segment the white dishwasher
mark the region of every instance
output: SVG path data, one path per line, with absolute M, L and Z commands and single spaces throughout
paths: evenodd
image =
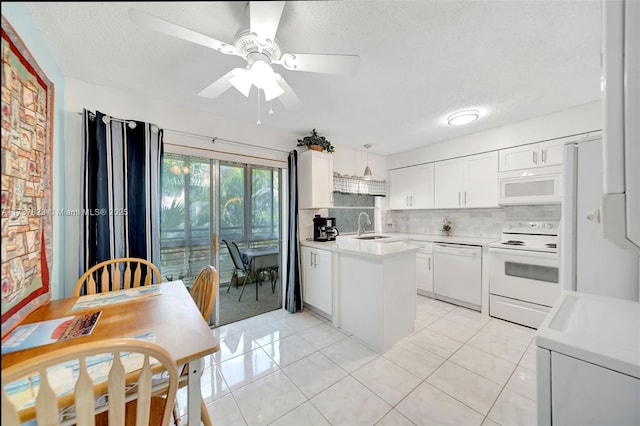
M 448 302 L 476 310 L 481 311 L 481 290 L 482 268 L 481 262 L 482 250 L 481 246 L 445 243 L 435 243 L 433 247 L 434 265 L 434 293 L 436 298 Z

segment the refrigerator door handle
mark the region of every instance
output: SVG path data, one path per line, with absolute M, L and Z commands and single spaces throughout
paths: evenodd
M 600 210 L 598 209 L 597 209 L 587 212 L 586 217 L 587 220 L 593 221 L 597 223 L 600 223 Z

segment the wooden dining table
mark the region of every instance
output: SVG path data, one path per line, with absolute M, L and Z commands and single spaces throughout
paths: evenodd
M 200 424 L 201 398 L 200 378 L 202 372 L 200 359 L 219 350 L 219 344 L 181 280 L 161 283 L 157 292 L 128 300 L 119 300 L 115 303 L 92 307 L 82 310 L 73 310 L 74 305 L 85 296 L 53 300 L 40 307 L 27 316 L 19 325 L 39 322 L 97 311 L 103 311 L 90 335 L 14 352 L 2 355 L 2 369 L 29 359 L 61 348 L 104 339 L 128 337 L 133 338 L 150 333 L 154 335 L 155 343 L 167 350 L 178 366 L 188 364 L 188 424 Z

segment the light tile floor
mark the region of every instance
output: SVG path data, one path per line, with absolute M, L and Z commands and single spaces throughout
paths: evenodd
M 297 425 L 525 425 L 536 425 L 536 392 L 534 330 L 482 315 L 475 311 L 419 296 L 414 333 L 381 354 L 376 353 L 323 318 L 307 311 L 291 314 L 284 310 L 274 311 L 214 329 L 213 333 L 220 339 L 221 351 L 206 358 L 202 382 L 202 393 L 215 426 Z M 186 406 L 186 393 L 181 389 L 178 400 L 181 409 Z

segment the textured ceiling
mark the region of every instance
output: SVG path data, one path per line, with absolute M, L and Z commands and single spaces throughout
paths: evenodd
M 358 73 L 350 77 L 291 71 L 275 66 L 305 105 L 296 112 L 285 110 L 278 100 L 273 101 L 274 116 L 263 114 L 269 107 L 262 105 L 262 125 L 290 131 L 303 136 L 315 127 L 336 145 L 361 150 L 364 143 L 372 143 L 371 153 L 385 155 L 566 109 L 599 99 L 601 22 L 599 1 L 466 1 L 294 1 L 286 4 L 277 34 L 283 52 L 308 53 L 358 54 L 361 58 Z M 230 70 L 246 65 L 245 60 L 136 26 L 128 17 L 128 8 L 136 8 L 231 44 L 238 29 L 249 27 L 246 2 L 35 2 L 27 4 L 66 77 L 164 99 L 250 124 L 257 122 L 258 102 L 255 87 L 248 99 L 232 88 L 216 99 L 198 98 L 197 93 Z M 444 121 L 447 114 L 466 107 L 479 108 L 483 114 L 481 119 L 465 127 L 450 127 Z

